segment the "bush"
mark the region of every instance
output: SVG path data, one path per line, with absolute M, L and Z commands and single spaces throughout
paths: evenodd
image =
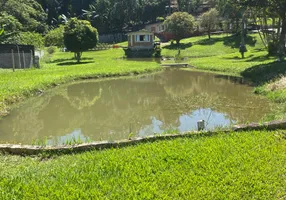
M 278 49 L 278 42 L 272 41 L 268 43 L 268 55 L 272 56 L 273 55 L 277 55 Z
M 42 49 L 44 46 L 44 39 L 42 35 L 38 33 L 32 32 L 20 32 L 19 35 L 19 42 L 17 43 L 25 45 L 31 45 L 35 46 L 35 49 Z
M 56 47 L 54 46 L 50 46 L 50 48 L 49 46 L 47 50 L 48 54 L 52 54 L 55 53 L 56 49 Z
M 45 46 L 56 46 L 60 48 L 64 47 L 64 26 L 61 26 L 57 28 L 50 31 L 45 37 Z

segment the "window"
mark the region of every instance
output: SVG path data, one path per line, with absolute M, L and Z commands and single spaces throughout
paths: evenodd
M 136 42 L 149 42 L 150 40 L 150 36 L 148 35 L 137 35 L 136 38 Z

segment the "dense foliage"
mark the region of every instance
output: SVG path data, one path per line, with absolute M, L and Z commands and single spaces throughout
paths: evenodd
M 95 47 L 98 41 L 98 36 L 97 29 L 91 26 L 90 22 L 83 20 L 79 20 L 75 18 L 71 18 L 67 24 L 64 29 L 64 43 L 67 49 L 70 51 L 75 53 L 75 57 L 79 63 L 81 58 L 82 52 L 92 48 Z
M 179 44 L 180 40 L 182 39 L 192 32 L 194 28 L 195 22 L 194 17 L 186 12 L 176 12 L 174 13 L 166 19 L 165 24 L 167 26 L 167 30 L 171 33 L 173 34 L 177 44 Z
M 62 25 L 60 26 L 59 27 L 52 30 L 47 33 L 49 34 L 46 34 L 45 39 L 45 46 L 51 46 L 64 47 L 64 26 Z

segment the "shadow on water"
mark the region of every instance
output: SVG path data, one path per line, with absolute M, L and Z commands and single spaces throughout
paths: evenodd
M 120 60 L 131 61 L 142 62 L 155 62 L 159 64 L 161 64 L 161 58 L 158 58 L 152 57 L 150 58 L 121 58 L 116 60 Z
M 223 75 L 217 74 L 219 75 L 213 75 L 217 78 L 220 79 L 224 79 L 235 84 L 246 85 L 251 86 L 254 84 L 251 81 L 242 77 L 238 77 L 232 76 Z

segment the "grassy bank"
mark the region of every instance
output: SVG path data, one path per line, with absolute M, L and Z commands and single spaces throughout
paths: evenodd
M 224 134 L 209 136 L 196 136 L 189 138 L 143 144 L 128 148 L 88 152 L 75 155 L 68 155 L 44 159 L 37 157 L 0 156 L 0 199 L 284 199 L 286 194 L 286 148 L 285 131 L 263 132 L 251 132 Z
M 146 62 L 129 61 L 122 59 L 124 53 L 122 49 L 109 49 L 111 50 L 87 52 L 83 53 L 83 61 L 78 65 L 73 59 L 73 53 L 56 52 L 54 56 L 45 58 L 46 63 L 42 63 L 41 69 L 18 70 L 13 73 L 12 70 L 0 70 L 0 116 L 8 112 L 6 111 L 12 103 L 19 102 L 20 100 L 33 95 L 39 93 L 48 88 L 56 85 L 74 80 L 86 78 L 92 78 L 114 76 L 120 75 L 137 74 L 159 70 L 161 69 L 158 63 L 154 61 Z

